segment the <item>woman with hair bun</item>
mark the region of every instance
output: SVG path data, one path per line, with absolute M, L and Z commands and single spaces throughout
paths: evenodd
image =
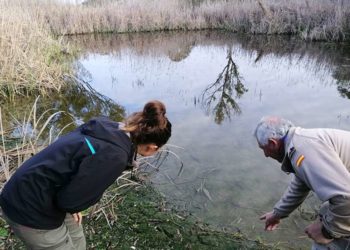
M 123 130 L 130 133 L 131 140 L 136 147 L 138 153 L 144 156 L 148 156 L 153 154 L 162 146 L 167 142 L 170 137 L 171 133 L 171 124 L 165 115 L 166 109 L 163 103 L 159 101 L 149 101 L 144 107 L 143 111 L 135 113 L 129 117 L 126 121 L 126 125 Z
M 105 191 L 121 174 L 133 160 L 137 153 L 144 156 L 149 156 L 154 154 L 167 142 L 171 135 L 171 124 L 166 116 L 166 109 L 163 103 L 159 101 L 150 101 L 144 107 L 143 111 L 137 112 L 126 119 L 124 124 L 112 121 L 105 117 L 94 118 L 85 123 L 69 134 L 62 136 L 52 144 L 26 161 L 13 175 L 4 187 L 0 196 L 0 203 L 4 217 L 14 232 L 24 243 L 28 249 L 60 249 L 64 250 L 77 249 L 86 249 L 86 242 L 81 223 L 82 219 L 81 212 L 99 201 Z

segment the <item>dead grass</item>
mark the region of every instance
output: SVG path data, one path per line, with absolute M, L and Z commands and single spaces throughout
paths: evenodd
M 0 0 L 0 51 L 1 55 L 0 60 L 0 96 L 6 96 L 18 93 L 26 93 L 39 88 L 42 94 L 46 93 L 52 89 L 59 91 L 64 84 L 63 76 L 70 73 L 72 71 L 67 63 L 66 56 L 69 51 L 64 48 L 60 40 L 54 38 L 50 31 L 44 28 L 42 18 L 37 11 L 38 6 L 35 1 Z
M 239 1 L 209 0 L 196 1 L 174 0 L 163 1 L 157 0 L 121 0 L 117 1 L 103 1 L 99 4 L 73 5 L 63 5 L 57 6 L 51 2 L 38 10 L 39 16 L 45 16 L 48 26 L 54 34 L 75 34 L 105 32 L 127 32 L 173 30 L 224 29 L 249 33 L 278 34 L 297 34 L 303 39 L 336 41 L 349 39 L 350 23 L 350 5 L 349 1 L 331 0 L 298 0 L 294 1 L 282 0 L 243 0 Z
M 33 104 L 22 117 L 17 117 L 13 114 L 8 114 L 4 117 L 11 117 L 11 119 L 6 121 L 3 120 L 4 116 L 3 110 L 0 109 L 0 191 L 3 186 L 22 163 L 41 150 L 55 140 L 55 138 L 61 134 L 65 128 L 72 124 L 68 124 L 59 131 L 55 130 L 51 123 L 62 111 L 56 111 L 49 109 L 43 112 L 38 113 L 38 106 L 39 96 Z

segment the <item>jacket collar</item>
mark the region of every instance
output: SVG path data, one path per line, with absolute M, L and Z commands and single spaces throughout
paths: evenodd
M 290 128 L 285 138 L 284 139 L 284 143 L 285 155 L 282 162 L 281 166 L 281 170 L 287 173 L 295 173 L 295 172 L 290 160 L 290 155 L 291 151 L 295 150 L 293 146 L 292 139 L 294 135 L 295 131 L 295 127 L 291 127 L 293 128 Z

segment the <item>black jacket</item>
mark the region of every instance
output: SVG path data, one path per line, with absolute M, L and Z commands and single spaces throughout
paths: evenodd
M 103 117 L 93 119 L 79 127 L 74 131 L 60 138 L 52 144 L 25 162 L 14 174 L 5 186 L 0 196 L 0 204 L 4 212 L 10 219 L 19 224 L 38 229 L 53 229 L 58 227 L 63 223 L 66 213 L 74 213 L 82 211 L 99 201 L 103 193 L 121 174 L 133 157 L 132 144 L 127 134 L 119 129 L 119 124 Z

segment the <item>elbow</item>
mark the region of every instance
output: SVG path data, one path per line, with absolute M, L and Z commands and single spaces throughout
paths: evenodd
M 91 199 L 82 199 L 82 197 L 76 197 L 68 196 L 58 195 L 56 199 L 56 204 L 58 208 L 62 211 L 69 213 L 77 213 L 83 211 L 87 209 L 98 202 L 102 196 L 95 197 Z
M 57 199 L 56 202 L 56 206 L 58 209 L 67 213 L 72 213 L 70 214 L 81 212 L 82 210 L 82 209 L 79 205 L 72 202 L 66 201 L 68 200 L 63 200 Z

